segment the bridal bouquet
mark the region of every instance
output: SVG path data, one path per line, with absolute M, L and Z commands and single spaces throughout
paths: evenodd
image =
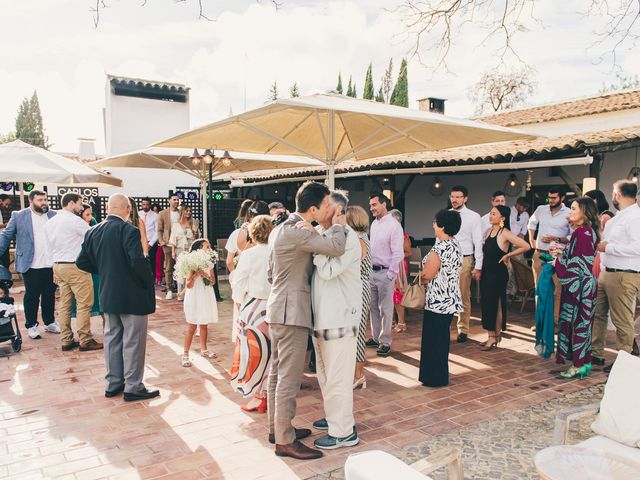
M 201 249 L 191 252 L 185 252 L 179 255 L 176 261 L 174 272 L 174 279 L 181 282 L 187 279 L 190 274 L 200 272 L 208 274 L 217 260 L 217 253 Z M 210 283 L 208 279 L 202 279 L 207 287 Z

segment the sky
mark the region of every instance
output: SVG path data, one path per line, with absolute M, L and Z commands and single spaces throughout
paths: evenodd
M 467 24 L 450 51 L 447 70 L 434 71 L 409 54 L 414 43 L 395 7 L 403 0 L 281 0 L 277 10 L 269 0 L 202 0 L 206 13 L 213 21 L 199 19 L 197 1 L 152 0 L 143 5 L 143 0 L 104 0 L 109 7 L 102 11 L 99 26 L 94 28 L 90 0 L 0 0 L 0 135 L 15 130 L 15 116 L 21 100 L 37 89 L 45 127 L 54 151 L 77 152 L 79 137 L 96 138 L 96 152 L 104 153 L 104 129 L 102 121 L 107 73 L 137 78 L 184 83 L 191 88 L 191 127 L 197 127 L 264 104 L 272 82 L 277 81 L 281 95 L 288 96 L 289 87 L 296 81 L 302 95 L 334 89 L 340 71 L 345 85 L 351 74 L 361 97 L 367 65 L 372 62 L 375 91 L 391 57 L 397 67 L 403 57 L 409 57 L 409 80 L 410 108 L 417 108 L 417 99 L 429 96 L 447 98 L 446 114 L 459 117 L 473 116 L 475 108 L 468 97 L 468 89 L 489 69 L 497 68 L 496 40 L 483 41 L 487 34 L 478 23 Z M 578 15 L 585 3 L 578 0 L 538 0 L 534 13 L 542 22 L 529 21 L 515 40 L 521 60 L 536 68 L 538 87 L 528 104 L 538 104 L 597 94 L 603 84 L 616 80 L 610 59 L 599 63 L 601 49 L 588 47 L 597 39 L 593 32 L 600 26 L 598 19 Z M 640 75 L 640 62 L 632 61 L 634 51 L 625 47 L 619 52 L 618 63 L 625 75 Z M 425 47 L 420 51 L 425 64 L 433 58 Z M 522 66 L 512 57 L 506 60 L 509 69 Z

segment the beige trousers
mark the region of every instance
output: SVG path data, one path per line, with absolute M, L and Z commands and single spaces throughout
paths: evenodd
M 269 329 L 270 333 L 272 354 L 269 376 L 268 399 L 269 431 L 275 435 L 276 445 L 288 445 L 295 441 L 295 431 L 291 421 L 295 417 L 297 405 L 296 398 L 299 391 L 303 374 L 308 340 L 310 330 L 304 327 L 276 324 L 270 324 Z
M 175 263 L 174 259 L 172 257 L 172 248 L 168 245 L 162 246 L 164 258 L 164 266 L 165 286 L 169 292 L 173 283 L 173 271 Z
M 561 285 L 557 275 L 554 274 L 552 278 L 555 287 L 554 290 L 554 320 L 556 326 L 558 323 L 560 307 L 561 289 Z M 532 261 L 532 267 L 534 274 L 534 283 L 537 287 L 538 280 L 540 275 L 542 271 L 542 266 L 543 262 L 540 258 L 541 251 L 536 250 L 533 255 Z
M 82 346 L 93 339 L 90 328 L 90 313 L 93 305 L 94 293 L 91 275 L 87 272 L 81 270 L 73 263 L 67 264 L 53 264 L 54 275 L 59 278 L 60 298 L 58 304 L 58 317 L 61 333 L 61 341 L 64 346 L 70 344 L 75 340 L 71 326 L 71 315 L 73 300 L 75 299 L 77 312 L 76 319 L 79 341 Z
M 457 327 L 459 333 L 468 333 L 470 324 L 471 308 L 471 291 L 472 273 L 474 265 L 474 256 L 464 256 L 462 268 L 460 275 L 460 287 L 464 311 L 458 314 Z
M 325 417 L 327 421 L 329 435 L 339 438 L 347 437 L 352 434 L 355 423 L 353 412 L 353 380 L 355 368 L 356 348 L 356 336 L 346 336 L 338 339 L 326 340 L 319 338 L 313 338 L 316 355 L 317 378 L 320 386 L 324 404 Z
M 634 319 L 636 300 L 640 286 L 640 274 L 617 272 L 607 272 L 603 269 L 599 275 L 598 284 L 598 289 L 593 330 L 592 350 L 595 357 L 604 358 L 604 352 L 606 341 L 608 313 L 616 329 L 618 348 L 627 352 L 631 352 L 635 335 L 634 326 Z

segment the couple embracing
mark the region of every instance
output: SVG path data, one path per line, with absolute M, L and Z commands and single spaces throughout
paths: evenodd
M 307 182 L 301 186 L 296 195 L 296 211 L 272 233 L 269 243 L 269 280 L 272 286 L 267 306 L 267 321 L 270 326 L 272 354 L 269 382 L 269 441 L 276 444 L 276 455 L 304 459 L 320 458 L 323 452 L 305 446 L 299 440 L 311 435 L 311 430 L 294 428 L 292 423 L 296 410 L 296 398 L 302 380 L 308 336 L 312 335 L 316 353 L 317 374 L 324 401 L 325 417 L 313 423 L 314 428 L 328 431 L 327 435 L 315 440 L 314 445 L 319 448 L 330 449 L 355 445 L 358 441 L 353 414 L 353 378 L 355 366 L 357 332 L 361 315 L 360 244 L 356 234 L 346 223 L 345 213 L 348 200 L 344 192 L 329 190 L 325 184 Z M 314 229 L 311 222 L 315 222 L 319 225 Z

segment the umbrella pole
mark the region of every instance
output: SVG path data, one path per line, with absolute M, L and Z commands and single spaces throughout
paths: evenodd
M 207 238 L 208 232 L 208 218 L 207 205 L 207 201 L 206 194 L 207 196 L 206 181 L 201 179 L 201 191 L 200 193 L 202 201 L 202 219 L 201 234 L 202 238 Z
M 327 174 L 326 183 L 329 189 L 334 190 L 335 188 L 335 155 L 336 155 L 334 146 L 335 126 L 335 112 L 331 110 L 328 116 L 328 129 L 327 135 L 328 139 L 327 166 Z
M 332 163 L 327 166 L 327 174 L 326 183 L 330 190 L 336 189 L 335 188 L 335 165 Z
M 23 209 L 25 208 L 24 191 L 24 185 L 21 181 L 19 184 L 19 196 L 20 208 Z

